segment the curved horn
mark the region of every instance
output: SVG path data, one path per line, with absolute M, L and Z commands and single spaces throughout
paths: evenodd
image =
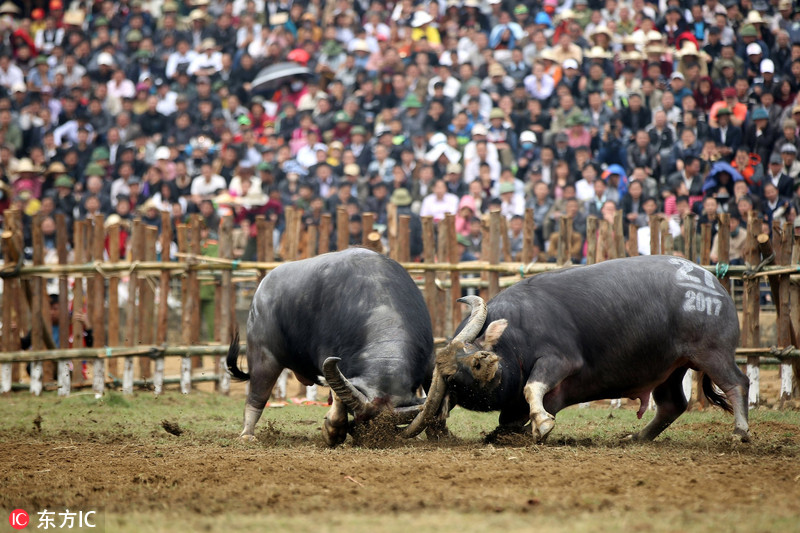
M 469 343 L 475 340 L 475 339 L 482 329 L 487 317 L 487 306 L 483 299 L 478 296 L 470 295 L 458 299 L 457 301 L 471 305 L 471 313 L 467 323 L 461 331 L 453 339 L 450 344 L 461 343 Z
M 436 364 L 434 368 L 431 386 L 423 409 L 409 425 L 404 429 L 402 436 L 406 438 L 416 437 L 428 425 L 439 410 L 447 391 L 447 386 L 443 376 L 451 376 L 456 370 L 455 352 L 466 343 L 473 342 L 482 329 L 487 317 L 487 307 L 483 299 L 477 296 L 467 296 L 458 299 L 459 302 L 466 303 L 472 307 L 470 316 L 465 327 L 448 344 L 436 354 Z
M 351 411 L 356 414 L 362 413 L 366 408 L 369 401 L 365 395 L 353 386 L 351 382 L 343 375 L 338 366 L 341 359 L 337 357 L 328 357 L 323 364 L 323 373 L 327 382 L 330 387 L 347 407 Z

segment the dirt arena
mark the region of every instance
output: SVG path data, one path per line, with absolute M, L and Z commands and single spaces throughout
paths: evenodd
M 265 411 L 255 444 L 237 442 L 243 399 L 238 393 L 232 399 L 204 393 L 183 396 L 173 392 L 158 399 L 143 392 L 128 400 L 114 393 L 97 402 L 89 394 L 62 400 L 50 395 L 37 400 L 21 395 L 0 399 L 7 414 L 0 423 L 0 509 L 95 508 L 105 511 L 106 531 L 224 531 L 234 527 L 280 530 L 407 531 L 409 527 L 422 530 L 484 531 L 490 529 L 553 531 L 617 531 L 632 528 L 643 531 L 800 531 L 800 411 L 757 410 L 752 415 L 753 443 L 745 445 L 731 443 L 732 418 L 719 411 L 688 413 L 653 444 L 623 445 L 618 439 L 646 422 L 636 420 L 634 407 L 611 411 L 607 408 L 573 409 L 561 413 L 552 438 L 543 446 L 519 438 L 496 445 L 484 445 L 481 436 L 495 427 L 496 415 L 454 411 L 449 424 L 456 438 L 436 444 L 423 439 L 376 448 L 357 447 L 350 441 L 335 450 L 325 449 L 318 431 L 326 408 L 293 406 Z

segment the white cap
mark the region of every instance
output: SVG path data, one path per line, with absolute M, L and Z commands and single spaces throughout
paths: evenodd
M 761 61 L 760 67 L 761 73 L 775 73 L 775 67 L 774 62 L 770 59 L 765 59 Z
M 756 43 L 751 43 L 747 45 L 746 51 L 747 55 L 753 55 L 762 54 L 762 50 L 760 46 Z
M 98 66 L 104 65 L 107 66 L 114 66 L 114 61 L 112 55 L 106 52 L 101 52 L 103 53 L 98 54 L 97 62 Z
M 477 124 L 473 127 L 471 132 L 473 136 L 476 135 L 488 135 L 488 129 L 482 124 Z
M 678 79 L 685 80 L 685 78 L 683 74 L 680 72 L 676 71 L 672 73 L 671 78 L 672 79 Z
M 532 131 L 526 130 L 527 131 L 523 131 L 520 135 L 520 142 L 525 143 L 523 142 L 528 142 L 535 143 L 536 141 L 536 137 L 534 133 Z
M 570 68 L 574 69 L 578 69 L 578 64 L 576 60 L 571 58 L 564 60 L 563 67 L 565 69 L 570 69 Z
M 11 93 L 24 93 L 28 90 L 24 82 L 15 82 L 10 86 Z
M 154 155 L 155 160 L 169 160 L 171 157 L 170 149 L 166 146 L 162 146 L 157 148 Z

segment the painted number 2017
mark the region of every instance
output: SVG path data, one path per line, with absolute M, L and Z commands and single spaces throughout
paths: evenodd
M 701 292 L 696 292 L 688 289 L 685 294 L 685 300 L 682 308 L 686 311 L 694 311 L 702 313 L 704 312 L 708 315 L 719 316 L 722 304 L 720 299 L 708 296 Z

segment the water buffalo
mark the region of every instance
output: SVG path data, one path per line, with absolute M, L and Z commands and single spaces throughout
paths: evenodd
M 565 407 L 582 402 L 627 397 L 640 400 L 639 419 L 644 413 L 652 391 L 657 409 L 654 419 L 631 439 L 647 441 L 654 439 L 688 407 L 683 393 L 682 380 L 687 368 L 704 371 L 703 389 L 710 402 L 735 414 L 734 439 L 749 441 L 747 396 L 750 382 L 734 363 L 739 334 L 739 324 L 733 300 L 711 273 L 677 257 L 655 256 L 613 260 L 586 267 L 570 268 L 525 279 L 502 292 L 487 304 L 475 295 L 461 299 L 472 306 L 472 314 L 459 327 L 457 336 L 437 354 L 433 381 L 424 410 L 409 426 L 405 436 L 413 436 L 435 417 L 445 416 L 448 407 L 442 401 L 476 411 L 500 411 L 498 432 L 521 432 L 530 419 L 534 438 L 541 443 L 554 427 L 555 414 Z M 721 389 L 725 397 L 715 392 L 712 382 Z
M 323 426 L 323 437 L 329 445 L 334 446 L 344 441 L 348 431 L 348 411 L 361 422 L 370 419 L 387 406 L 392 406 L 398 424 L 406 424 L 420 412 L 422 400 L 415 393 L 421 385 L 428 385 L 433 367 L 433 338 L 430 317 L 420 291 L 410 277 L 398 263 L 372 251 L 355 248 L 281 265 L 263 278 L 253 298 L 247 324 L 247 357 L 249 374 L 237 367 L 239 345 L 237 332 L 230 346 L 226 361 L 229 373 L 234 379 L 251 381 L 245 409 L 242 440 L 254 440 L 254 428 L 261 415 L 273 387 L 283 368 L 290 368 L 303 384 L 323 383 L 323 378 L 335 393 Z

